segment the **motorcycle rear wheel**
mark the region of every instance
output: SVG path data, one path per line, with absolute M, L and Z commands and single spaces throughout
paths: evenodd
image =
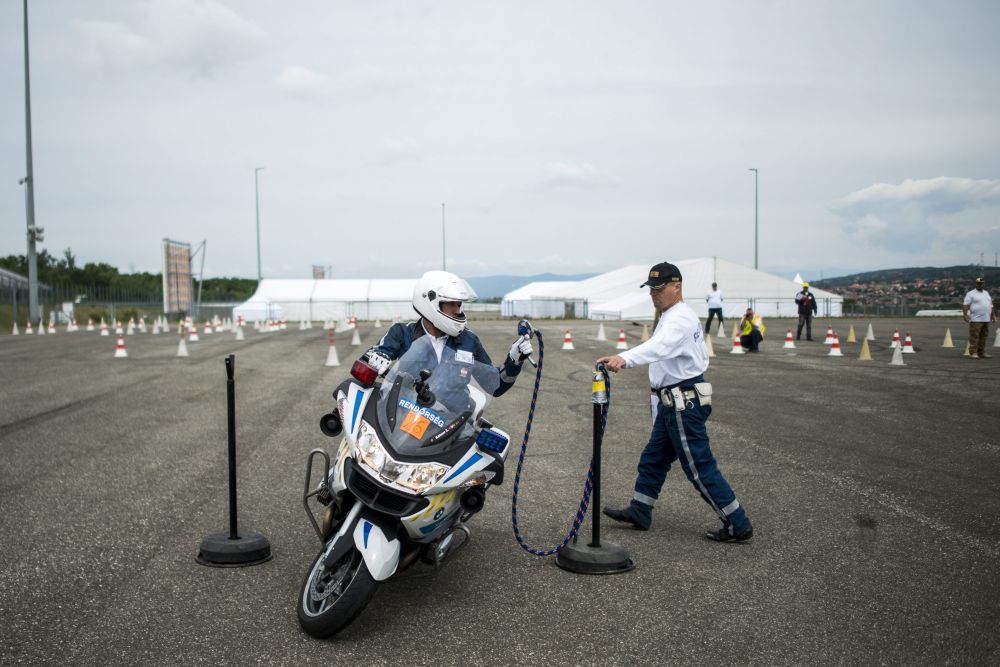
M 320 552 L 314 560 L 304 580 L 297 605 L 298 618 L 301 626 L 308 634 L 320 638 L 330 637 L 348 626 L 360 613 L 371 599 L 378 585 L 368 570 L 361 553 L 353 547 L 334 567 L 324 570 L 322 561 L 324 552 Z M 313 592 L 327 596 L 320 600 L 314 599 Z

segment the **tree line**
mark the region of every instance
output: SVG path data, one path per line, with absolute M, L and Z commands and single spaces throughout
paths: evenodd
M 122 273 L 115 267 L 104 262 L 89 262 L 79 267 L 71 248 L 66 248 L 61 258 L 57 258 L 44 249 L 37 254 L 38 279 L 41 284 L 52 286 L 74 286 L 84 290 L 88 287 L 105 289 L 112 288 L 133 293 L 157 294 L 162 295 L 163 284 L 162 273 L 137 272 L 133 273 Z M 227 302 L 244 301 L 250 297 L 256 289 L 257 283 L 256 279 L 232 278 L 209 278 L 200 283 L 202 302 Z M 0 267 L 24 276 L 28 276 L 27 259 L 25 255 L 10 255 L 0 258 Z M 195 290 L 199 285 L 199 281 L 195 280 Z

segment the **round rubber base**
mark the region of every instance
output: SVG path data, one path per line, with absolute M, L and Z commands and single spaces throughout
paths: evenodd
M 601 546 L 597 547 L 588 544 L 570 543 L 560 550 L 556 559 L 556 565 L 565 570 L 582 574 L 614 574 L 628 572 L 635 568 L 635 563 L 624 548 L 614 543 L 605 542 Z
M 202 540 L 196 560 L 200 564 L 212 567 L 241 567 L 255 565 L 269 561 L 272 557 L 271 547 L 267 538 L 256 532 L 247 532 L 234 539 L 230 538 L 228 533 L 221 533 L 209 534 Z

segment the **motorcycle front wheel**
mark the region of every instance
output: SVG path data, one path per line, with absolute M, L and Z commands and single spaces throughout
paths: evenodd
M 356 548 L 352 548 L 330 569 L 323 568 L 323 551 L 318 554 L 305 578 L 297 607 L 298 617 L 301 626 L 308 634 L 320 638 L 330 637 L 346 627 L 356 618 L 371 599 L 377 586 L 366 566 L 362 555 Z

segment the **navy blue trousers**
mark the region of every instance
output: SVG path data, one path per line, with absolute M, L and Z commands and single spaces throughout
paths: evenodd
M 685 409 L 678 414 L 672 406 L 658 405 L 651 436 L 640 457 L 632 507 L 644 516 L 649 517 L 672 465 L 679 460 L 686 475 L 696 490 L 725 524 L 738 534 L 750 529 L 752 524 L 727 481 L 719 469 L 710 446 L 705 422 L 711 413 L 711 406 L 701 406 L 697 397 L 686 402 Z

